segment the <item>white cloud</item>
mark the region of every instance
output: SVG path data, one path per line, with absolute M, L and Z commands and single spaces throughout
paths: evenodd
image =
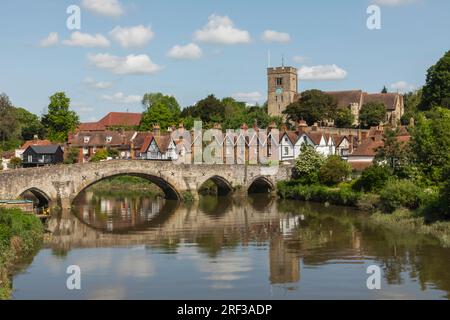
M 103 69 L 109 70 L 115 74 L 123 75 L 132 74 L 154 74 L 158 72 L 163 69 L 163 67 L 153 62 L 149 56 L 144 54 L 140 55 L 129 55 L 125 57 L 121 57 L 112 55 L 105 53 L 107 54 L 102 54 L 88 55 L 88 60 L 98 68 Z
M 63 44 L 68 46 L 87 47 L 108 47 L 111 45 L 110 44 L 109 40 L 102 35 L 100 34 L 93 35 L 86 33 L 82 33 L 77 31 L 72 33 L 70 39 L 66 40 L 63 41 Z
M 264 99 L 263 95 L 259 92 L 247 92 L 249 93 L 239 92 L 241 93 L 236 93 L 232 95 L 233 98 L 239 101 L 241 101 L 245 102 L 249 105 L 254 105 L 260 102 Z
M 73 102 L 72 105 L 77 112 L 81 114 L 88 114 L 92 113 L 95 109 L 89 105 L 83 102 Z
M 288 33 L 280 32 L 272 30 L 266 30 L 262 35 L 262 40 L 268 42 L 272 42 L 287 43 L 291 41 L 291 37 Z
M 136 27 L 123 28 L 119 25 L 110 32 L 110 36 L 124 48 L 137 47 L 141 47 L 147 44 L 153 39 L 155 35 L 151 27 L 145 27 L 144 25 L 134 26 Z
M 415 90 L 416 88 L 417 87 L 404 81 L 398 81 L 398 82 L 391 84 L 391 88 L 402 93 L 403 93 Z
M 58 33 L 55 32 L 51 32 L 47 37 L 41 40 L 39 44 L 41 48 L 42 47 L 49 47 L 57 44 L 59 40 L 59 38 Z
M 122 104 L 131 104 L 140 103 L 142 100 L 142 96 L 136 95 L 126 95 L 122 92 L 119 92 L 113 95 L 102 95 L 101 98 L 102 100 L 109 101 L 113 103 Z
M 88 77 L 83 80 L 83 83 L 95 89 L 107 89 L 111 88 L 113 84 L 112 82 L 100 81 L 96 81 L 92 78 Z
M 112 17 L 116 17 L 121 16 L 124 12 L 123 8 L 121 4 L 118 0 L 82 0 L 82 6 L 92 12 L 98 14 Z
M 418 1 L 416 0 L 373 0 L 373 3 L 378 5 L 385 6 L 398 6 L 407 5 Z
M 228 16 L 220 16 L 213 14 L 208 19 L 208 23 L 201 30 L 197 30 L 194 35 L 195 40 L 202 42 L 219 44 L 232 45 L 237 44 L 248 43 L 251 41 L 251 37 L 248 31 L 242 30 L 235 28 L 234 23 Z
M 302 56 L 296 55 L 298 56 L 295 56 L 291 59 L 296 63 L 304 63 L 309 59 L 307 58 Z
M 198 59 L 202 57 L 203 53 L 200 47 L 193 43 L 191 43 L 184 46 L 177 45 L 172 48 L 168 53 L 168 57 L 175 59 L 186 59 L 191 60 Z
M 339 80 L 345 79 L 347 75 L 347 71 L 343 69 L 338 67 L 337 65 L 333 64 L 334 65 L 329 65 L 305 66 L 301 67 L 298 73 L 300 80 Z

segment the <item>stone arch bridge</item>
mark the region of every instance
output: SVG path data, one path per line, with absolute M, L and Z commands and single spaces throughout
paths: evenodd
M 221 195 L 234 194 L 243 195 L 256 186 L 261 186 L 274 191 L 278 181 L 290 179 L 292 172 L 292 166 L 276 166 L 272 167 L 253 165 L 221 165 L 193 164 L 189 165 L 170 162 L 156 161 L 120 160 L 96 163 L 50 166 L 46 167 L 22 169 L 0 172 L 0 199 L 17 199 L 27 192 L 33 193 L 40 201 L 44 201 L 53 206 L 58 206 L 62 208 L 70 208 L 73 200 L 77 197 L 80 192 L 100 181 L 111 177 L 125 175 L 138 176 L 149 180 L 158 186 L 164 191 L 166 198 L 180 200 L 186 192 L 190 192 L 194 197 L 198 198 L 198 190 L 206 181 L 211 180 L 215 182 Z

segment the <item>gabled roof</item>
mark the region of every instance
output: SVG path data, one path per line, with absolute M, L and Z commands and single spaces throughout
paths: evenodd
M 140 152 L 143 153 L 147 152 L 153 140 L 153 135 L 151 134 L 147 134 L 144 138 Z
M 349 140 L 349 138 L 348 137 L 344 135 L 343 135 L 336 134 L 332 135 L 332 138 L 336 146 L 337 147 L 338 147 L 342 144 L 345 139 Z
M 284 131 L 286 132 L 282 132 L 280 136 L 280 141 L 281 143 L 285 135 L 289 138 L 290 142 L 294 145 L 296 144 L 299 138 L 299 137 L 296 132 L 290 131 Z
M 27 141 L 22 145 L 20 149 L 22 150 L 26 150 L 29 146 L 34 146 L 32 145 L 38 146 L 42 146 L 51 145 L 52 143 L 51 141 L 47 140 L 30 140 L 28 141 Z
M 395 110 L 397 104 L 401 98 L 400 94 L 395 93 L 375 94 L 369 94 L 365 93 L 363 97 L 363 104 L 369 103 L 370 102 L 374 102 L 383 103 L 385 106 L 387 110 Z
M 383 141 L 381 139 L 377 139 L 372 137 L 363 142 L 362 144 L 357 147 L 351 155 L 352 156 L 359 156 L 374 157 L 376 154 L 378 149 L 384 145 Z
M 355 103 L 359 105 L 361 101 L 361 97 L 363 93 L 362 90 L 351 90 L 349 91 L 336 91 L 324 92 L 328 95 L 331 96 L 336 100 L 339 107 L 347 107 Z
M 131 139 L 135 133 L 134 131 L 128 131 L 122 132 L 112 131 L 92 132 L 78 132 L 69 139 L 69 145 L 77 147 L 95 147 L 114 146 L 131 145 Z M 85 137 L 89 137 L 89 141 L 85 144 Z M 111 141 L 107 142 L 107 137 L 111 137 Z
M 171 135 L 163 135 L 161 136 L 154 136 L 153 139 L 156 143 L 157 146 L 161 153 L 166 153 L 172 141 L 172 139 Z
M 108 113 L 103 119 L 101 119 L 98 123 L 104 126 L 108 127 L 119 126 L 117 127 L 123 126 L 130 127 L 139 126 L 142 119 L 142 114 L 140 113 L 131 113 L 113 112 Z
M 306 134 L 308 135 L 308 136 L 315 145 L 320 145 L 323 135 L 321 132 L 310 132 Z
M 44 145 L 46 146 L 31 145 L 33 146 L 29 146 L 26 151 L 31 149 L 32 150 L 37 154 L 44 154 L 42 155 L 49 154 L 54 154 L 59 150 L 57 149 L 61 149 L 59 145 Z

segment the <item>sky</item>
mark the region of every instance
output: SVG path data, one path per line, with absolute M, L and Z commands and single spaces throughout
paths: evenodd
M 82 121 L 96 121 L 110 111 L 142 112 L 141 97 L 148 92 L 159 92 L 175 96 L 182 107 L 190 106 L 211 93 L 220 98 L 230 96 L 252 104 L 265 102 L 267 98 L 266 69 L 268 65 L 276 66 L 283 64 L 299 68 L 299 89 L 344 90 L 360 89 L 369 92 L 379 92 L 385 84 L 391 92 L 405 92 L 424 85 L 426 70 L 450 49 L 450 0 L 317 0 L 313 1 L 295 0 L 194 0 L 68 0 L 2 0 L 0 4 L 2 15 L 0 22 L 0 92 L 6 93 L 14 104 L 39 115 L 43 113 L 53 93 L 63 91 L 71 98 L 71 106 L 79 114 Z M 367 12 L 375 4 L 380 11 L 380 20 L 372 20 L 374 11 Z M 367 19 L 380 23 L 380 29 L 368 29 Z M 80 8 L 80 19 L 72 19 L 72 10 L 73 6 Z

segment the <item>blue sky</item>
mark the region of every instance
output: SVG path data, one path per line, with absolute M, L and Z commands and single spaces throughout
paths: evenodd
M 190 105 L 212 92 L 219 97 L 232 96 L 252 102 L 266 100 L 266 69 L 270 49 L 272 65 L 279 65 L 284 54 L 285 64 L 299 67 L 301 76 L 300 90 L 315 88 L 326 90 L 361 89 L 370 92 L 378 92 L 385 84 L 391 91 L 406 90 L 423 85 L 427 69 L 449 50 L 450 2 L 446 0 L 383 0 L 309 1 L 279 0 L 275 1 L 231 0 L 151 0 L 84 0 L 58 1 L 2 0 L 0 6 L 2 17 L 0 21 L 0 91 L 8 94 L 15 105 L 22 106 L 39 115 L 48 104 L 48 97 L 56 91 L 64 91 L 72 98 L 72 106 L 84 121 L 93 121 L 110 111 L 143 111 L 138 99 L 146 92 L 161 92 L 175 96 L 183 107 Z M 368 6 L 375 3 L 381 8 L 381 30 L 369 30 L 366 25 Z M 71 4 L 81 7 L 81 30 L 70 30 L 66 27 L 67 9 Z

